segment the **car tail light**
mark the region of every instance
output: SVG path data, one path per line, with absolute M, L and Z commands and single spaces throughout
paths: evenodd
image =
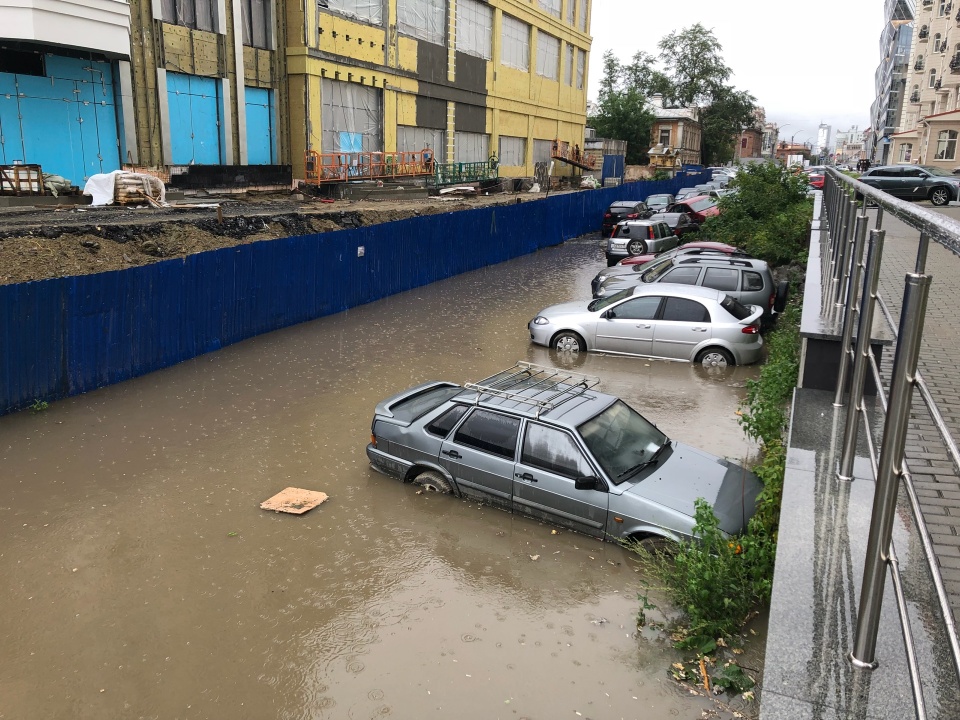
M 608 212 L 606 214 L 605 212 L 604 218 L 608 218 L 612 217 L 612 214 Z
M 652 226 L 648 226 L 648 238 L 653 240 L 654 236 L 654 231 Z
M 637 219 L 641 216 L 637 213 L 633 213 L 626 215 L 627 220 L 628 219 Z
M 743 327 L 741 331 L 743 334 L 754 335 L 759 334 L 759 327 L 754 324 L 747 326 Z

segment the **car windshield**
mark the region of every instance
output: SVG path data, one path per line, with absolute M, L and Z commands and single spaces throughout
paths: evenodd
M 669 202 L 670 196 L 668 195 L 653 195 L 648 197 L 646 201 L 647 205 L 661 205 L 665 204 Z
M 640 280 L 645 283 L 650 283 L 655 282 L 665 273 L 673 267 L 672 258 L 665 258 L 659 261 L 655 260 L 647 265 L 639 266 L 643 268 L 643 273 Z
M 698 212 L 714 207 L 716 204 L 713 200 L 707 199 L 703 199 L 698 201 L 692 202 L 690 204 L 691 209 Z
M 612 483 L 618 485 L 634 476 L 668 440 L 666 435 L 622 401 L 618 400 L 608 408 L 578 427 L 579 432 L 586 445 Z
M 605 298 L 596 299 L 589 303 L 587 307 L 588 311 L 595 312 L 603 310 L 612 304 L 631 296 L 634 288 L 627 288 Z
M 928 166 L 922 166 L 924 170 L 931 174 L 931 175 L 943 177 L 957 177 L 953 173 L 945 171 L 941 168 Z

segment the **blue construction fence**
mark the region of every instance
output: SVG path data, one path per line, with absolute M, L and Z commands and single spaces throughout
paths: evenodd
M 0 414 L 85 392 L 154 371 L 266 332 L 338 312 L 464 272 L 505 261 L 599 229 L 602 213 L 614 200 L 645 199 L 649 194 L 670 193 L 710 178 L 707 174 L 664 181 L 647 181 L 526 201 L 520 204 L 476 209 L 413 218 L 361 228 L 258 242 L 210 251 L 125 270 L 0 286 Z

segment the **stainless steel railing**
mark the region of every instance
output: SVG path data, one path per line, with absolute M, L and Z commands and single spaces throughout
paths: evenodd
M 853 649 L 849 659 L 860 668 L 876 668 L 876 645 L 884 583 L 888 570 L 891 575 L 902 628 L 917 718 L 926 719 L 923 689 L 892 533 L 898 494 L 902 481 L 933 582 L 956 674 L 960 682 L 960 644 L 950 604 L 904 452 L 913 391 L 917 387 L 956 469 L 960 473 L 960 452 L 917 367 L 927 301 L 932 279 L 925 271 L 928 244 L 931 239 L 960 254 L 960 224 L 934 212 L 906 203 L 830 169 L 825 183 L 822 209 L 827 232 L 821 234 L 822 307 L 825 313 L 842 314 L 841 359 L 834 405 L 849 404 L 837 476 L 844 480 L 852 479 L 859 427 L 862 423 L 876 486 Z M 878 291 L 885 236 L 882 224 L 886 212 L 920 232 L 915 271 L 906 275 L 899 330 Z M 888 392 L 870 345 L 875 308 L 878 304 L 897 341 Z M 872 373 L 884 414 L 883 434 L 878 458 L 864 401 L 864 385 L 868 370 Z M 875 228 L 868 230 L 867 204 L 878 207 Z M 856 346 L 852 348 L 854 323 L 857 327 Z

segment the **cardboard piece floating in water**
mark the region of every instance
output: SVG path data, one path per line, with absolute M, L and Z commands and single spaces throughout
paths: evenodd
M 303 514 L 328 500 L 328 495 L 321 492 L 289 487 L 260 504 L 261 509 L 297 514 Z

